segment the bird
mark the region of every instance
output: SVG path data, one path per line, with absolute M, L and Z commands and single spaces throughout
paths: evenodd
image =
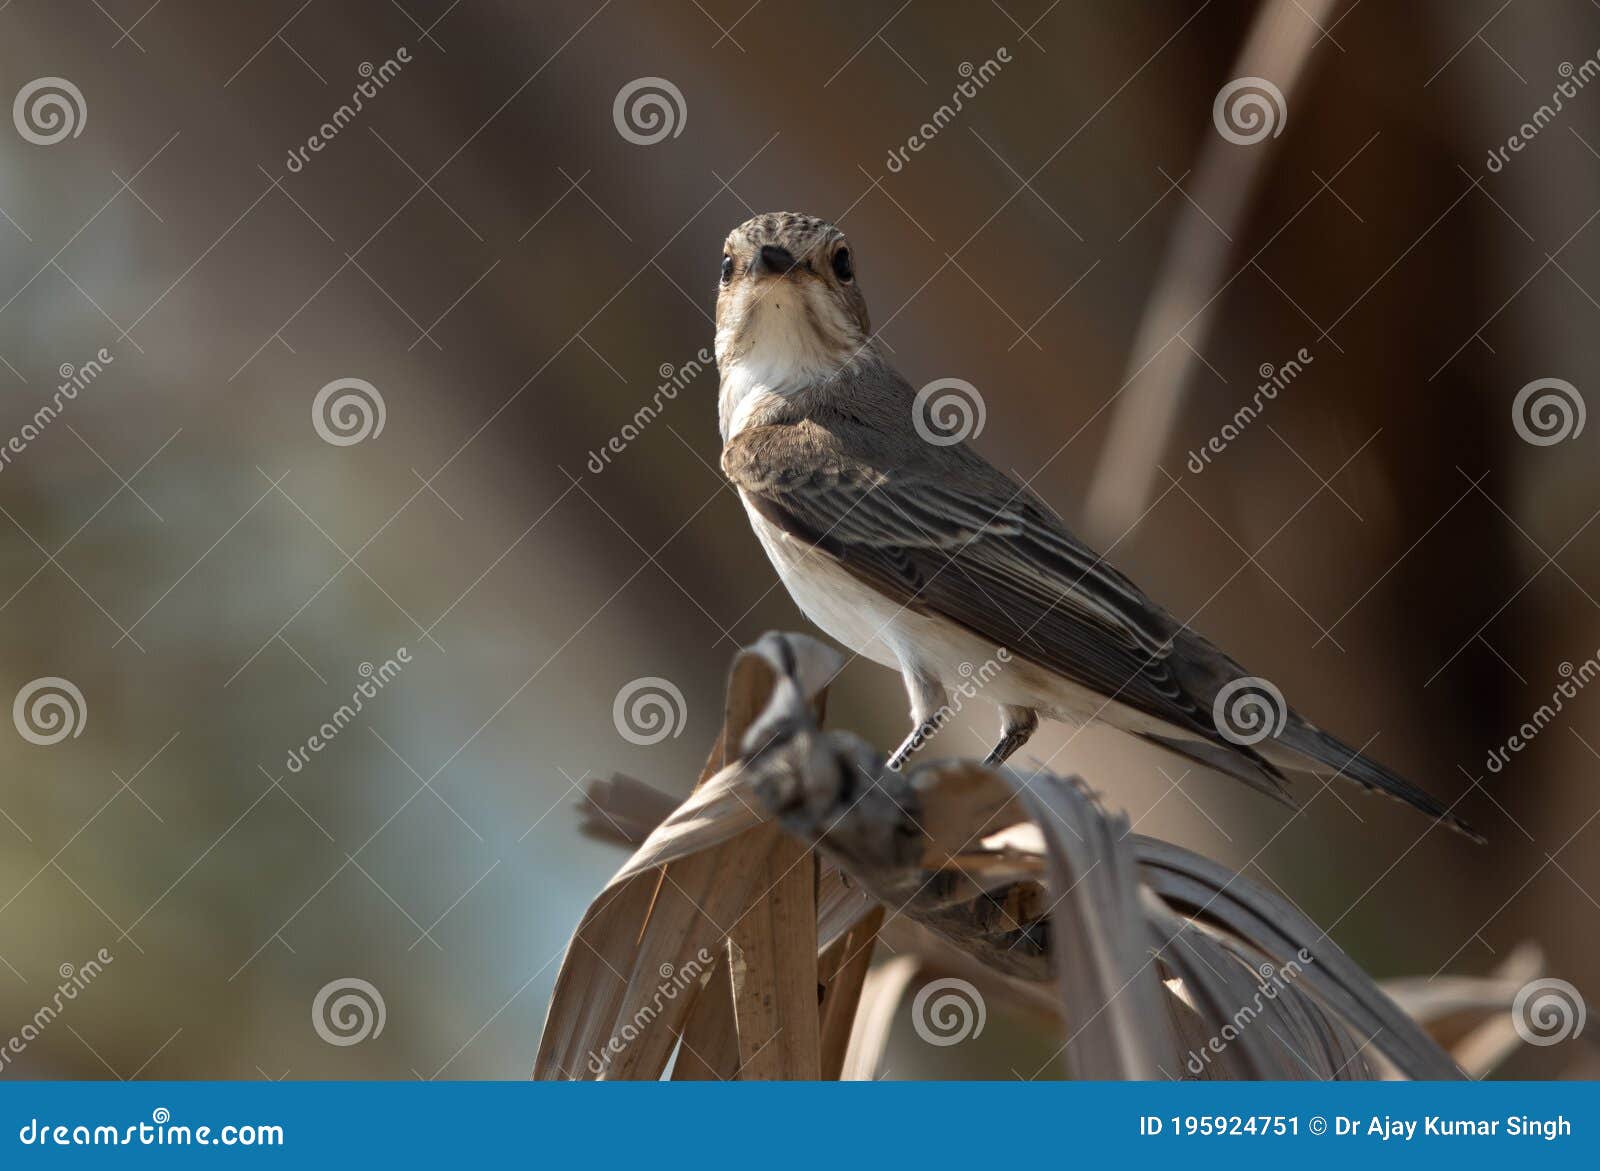
M 812 623 L 859 655 L 900 672 L 910 703 L 911 730 L 886 763 L 896 770 L 949 720 L 951 686 L 977 691 L 1000 710 L 1000 734 L 985 764 L 1000 767 L 1031 738 L 1043 718 L 1075 725 L 1102 722 L 1293 805 L 1285 771 L 1332 773 L 1399 800 L 1480 842 L 1484 838 L 1431 795 L 1297 714 L 1277 690 L 1170 614 L 1076 536 L 1042 497 L 971 449 L 962 431 L 926 417 L 926 403 L 882 353 L 871 328 L 853 247 L 836 225 L 808 214 L 780 212 L 755 215 L 728 233 L 721 256 L 715 320 L 721 467 L 744 505 L 750 524 L 794 602 Z M 997 669 L 969 678 L 980 661 Z

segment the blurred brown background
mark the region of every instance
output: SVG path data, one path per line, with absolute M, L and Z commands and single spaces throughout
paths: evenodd
M 1600 44 L 1600 12 L 1589 2 L 1341 4 L 1322 19 L 1278 138 L 1251 148 L 1220 142 L 1211 109 L 1259 15 L 1256 3 L 639 2 L 14 0 L 0 7 L 0 97 L 44 76 L 69 79 L 84 97 L 81 133 L 45 147 L 0 122 L 0 437 L 19 435 L 72 367 L 105 348 L 114 360 L 0 469 L 0 694 L 64 676 L 84 695 L 82 734 L 46 747 L 0 735 L 0 1043 L 51 1000 L 59 969 L 108 948 L 115 961 L 3 1070 L 10 1077 L 522 1077 L 528 1070 L 564 939 L 621 854 L 576 836 L 571 806 L 584 775 L 619 770 L 686 792 L 718 724 L 722 674 L 733 648 L 771 627 L 803 628 L 718 472 L 714 368 L 698 375 L 598 475 L 586 464 L 710 338 L 720 240 L 751 212 L 794 208 L 837 219 L 850 234 L 876 326 L 912 384 L 953 376 L 977 385 L 988 409 L 979 449 L 1022 475 L 1159 600 L 1278 685 L 1303 712 L 1442 795 L 1492 839 L 1479 849 L 1398 807 L 1341 787 L 1295 815 L 1219 778 L 1102 733 L 1046 728 L 1028 753 L 1088 777 L 1147 832 L 1188 843 L 1280 888 L 1378 976 L 1483 971 L 1524 938 L 1545 946 L 1549 971 L 1596 995 L 1600 699 L 1583 693 L 1497 776 L 1484 762 L 1600 644 L 1595 427 L 1548 447 L 1518 438 L 1512 400 L 1535 378 L 1593 388 L 1600 320 L 1600 93 L 1581 92 L 1496 174 L 1485 161 Z M 1180 268 L 1210 310 L 1177 340 L 1140 334 L 1172 248 L 1226 226 L 1197 188 L 1208 164 L 1232 173 L 1268 151 L 1215 277 Z M 835 688 L 832 715 L 888 748 L 904 733 L 903 693 L 891 673 L 857 661 Z M 1090 496 L 1114 426 L 1144 433 L 1176 403 L 1148 501 Z M 350 1048 L 324 1044 L 310 1023 L 317 990 L 345 976 L 371 981 L 387 1006 L 384 1032 Z M 984 1049 L 934 1053 L 910 1039 L 891 1053 L 891 1076 L 1004 1075 L 1030 1036 L 1000 1015 Z M 317 390 L 340 377 L 367 380 L 386 407 L 383 432 L 346 447 L 322 441 L 311 421 Z M 612 699 L 642 676 L 670 678 L 686 701 L 681 735 L 644 747 L 618 735 Z M 682 94 L 675 136 L 638 146 L 617 132 L 612 101 L 637 77 L 664 77 Z M 1253 395 L 1260 368 L 1304 349 L 1314 360 L 1202 474 L 1184 464 Z M 285 761 L 400 646 L 412 661 L 300 772 Z M 1003 46 L 1011 60 L 897 173 L 885 160 Z M 400 48 L 411 57 L 303 167 L 287 161 Z M 988 712 L 945 732 L 936 752 L 978 753 L 993 729 Z M 1526 1052 L 1508 1072 L 1541 1077 L 1569 1067 L 1573 1051 Z

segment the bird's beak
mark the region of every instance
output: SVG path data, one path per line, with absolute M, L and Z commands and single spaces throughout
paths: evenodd
M 759 249 L 753 268 L 757 275 L 784 277 L 801 270 L 797 265 L 795 259 L 789 250 L 778 245 L 767 244 Z

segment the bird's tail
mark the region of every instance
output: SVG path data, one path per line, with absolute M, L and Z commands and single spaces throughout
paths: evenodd
M 1267 754 L 1283 767 L 1308 771 L 1307 760 L 1336 771 L 1337 776 L 1353 780 L 1369 790 L 1385 794 L 1433 817 L 1480 844 L 1486 841 L 1484 836 L 1454 814 L 1430 794 L 1324 731 L 1290 712 L 1284 728 L 1274 739 L 1259 747 L 1264 750 L 1270 745 L 1286 750 L 1302 759 L 1296 760 L 1280 752 Z
M 1293 809 L 1298 807 L 1289 789 L 1287 780 L 1276 767 L 1249 749 L 1197 739 L 1166 736 L 1150 732 L 1135 733 L 1142 738 L 1192 761 L 1242 781 L 1254 789 Z

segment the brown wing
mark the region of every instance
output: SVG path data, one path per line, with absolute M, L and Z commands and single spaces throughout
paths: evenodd
M 1102 695 L 1208 738 L 1215 738 L 1207 696 L 1196 697 L 1174 669 L 1171 651 L 1182 629 L 1134 585 L 1073 537 L 1055 515 L 1014 484 L 1009 499 L 982 485 L 911 469 L 888 474 L 840 460 L 787 462 L 773 457 L 771 438 L 756 428 L 731 440 L 723 464 L 730 477 L 767 521 L 814 547 L 899 604 L 949 619 Z M 796 471 L 802 462 L 819 470 Z

